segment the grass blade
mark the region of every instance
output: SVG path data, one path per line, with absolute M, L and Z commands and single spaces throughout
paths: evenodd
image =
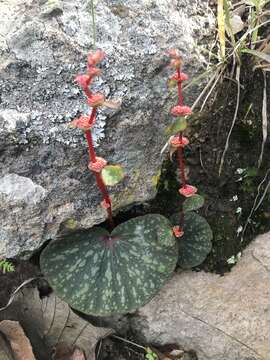
M 260 168 L 263 158 L 265 144 L 267 139 L 268 130 L 267 113 L 267 93 L 266 89 L 267 85 L 266 80 L 266 76 L 265 72 L 263 72 L 264 80 L 263 100 L 262 105 L 262 131 L 263 137 L 262 141 L 261 150 L 260 156 L 258 162 L 258 168 Z

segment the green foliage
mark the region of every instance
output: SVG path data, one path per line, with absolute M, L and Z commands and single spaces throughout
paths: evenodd
M 183 204 L 183 211 L 185 212 L 197 210 L 203 206 L 204 204 L 204 198 L 200 195 L 196 194 L 186 199 Z
M 41 254 L 41 268 L 57 295 L 76 309 L 88 314 L 103 315 L 129 312 L 145 304 L 163 286 L 174 270 L 177 262 L 177 244 L 173 235 L 170 222 L 163 216 L 155 214 L 150 214 L 132 219 L 115 227 L 111 233 L 102 228 L 93 228 L 88 231 L 77 233 L 51 243 Z
M 212 231 L 209 225 L 205 219 L 197 214 L 193 212 L 185 212 L 184 229 L 184 235 L 178 239 L 179 243 L 179 254 L 178 263 L 181 267 L 186 269 L 191 268 L 197 266 L 203 262 L 211 250 L 212 249 L 212 245 L 211 241 L 213 236 Z M 172 223 L 177 224 L 179 220 L 179 215 L 177 214 L 172 217 Z
M 1 259 L 3 260 L 0 260 L 0 272 L 1 270 L 4 274 L 10 272 L 14 272 L 15 270 L 15 268 L 13 264 L 9 261 L 5 259 Z
M 151 350 L 152 349 L 148 347 L 145 349 L 146 351 L 145 359 L 150 360 L 157 360 L 158 358 L 157 354 Z
M 187 127 L 187 121 L 185 117 L 178 117 L 175 122 L 166 129 L 166 134 L 169 135 L 174 135 L 180 132 L 185 130 Z
M 105 185 L 108 186 L 113 186 L 120 182 L 124 177 L 124 172 L 123 168 L 119 165 L 106 165 L 102 170 L 101 175 Z

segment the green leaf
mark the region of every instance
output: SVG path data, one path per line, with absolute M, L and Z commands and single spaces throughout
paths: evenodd
M 102 170 L 101 175 L 105 185 L 109 186 L 113 186 L 120 182 L 124 177 L 124 173 L 123 168 L 119 165 L 106 165 Z
M 184 212 L 192 211 L 197 210 L 203 206 L 204 204 L 204 198 L 201 196 L 197 194 L 194 195 L 186 199 L 183 204 L 183 208 Z
M 177 239 L 179 243 L 179 254 L 178 263 L 182 268 L 186 269 L 191 268 L 197 266 L 203 262 L 211 250 L 212 249 L 212 245 L 211 241 L 213 236 L 212 231 L 209 225 L 205 219 L 197 214 L 193 212 L 185 213 L 184 220 L 184 235 Z M 177 225 L 179 221 L 179 214 L 175 214 L 172 218 L 172 223 Z
M 134 310 L 148 302 L 153 296 L 164 284 L 174 271 L 177 260 L 177 244 L 172 232 L 171 224 L 165 217 L 155 214 L 150 214 L 132 219 L 119 225 L 110 233 L 102 228 L 93 228 L 88 231 L 75 233 L 53 242 L 42 252 L 40 261 L 42 271 L 45 275 L 58 296 L 67 302 L 74 308 L 84 313 L 103 316 L 118 313 L 124 313 Z
M 3 260 L 0 260 L 0 270 L 1 272 L 2 270 L 3 274 L 10 272 L 14 272 L 15 270 L 15 268 L 13 264 L 9 261 L 5 259 L 1 259 Z
M 178 117 L 175 122 L 166 129 L 166 134 L 169 135 L 173 135 L 179 133 L 177 132 L 184 131 L 187 127 L 187 122 L 185 117 Z

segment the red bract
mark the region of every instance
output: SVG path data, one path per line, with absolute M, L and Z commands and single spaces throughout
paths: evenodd
M 105 198 L 100 204 L 102 208 L 106 209 L 110 208 L 111 204 L 112 203 L 107 202 L 107 201 Z
M 183 229 L 179 226 L 174 226 L 173 228 L 173 232 L 175 236 L 176 237 L 178 238 L 184 235 L 184 233 Z
M 105 101 L 105 96 L 103 94 L 99 93 L 95 94 L 92 94 L 90 98 L 89 96 L 87 103 L 88 101 L 88 104 L 92 107 L 97 107 L 103 105 L 103 104 Z
M 91 128 L 94 125 L 95 121 L 95 116 L 92 120 L 90 116 L 83 115 L 85 116 L 80 116 L 80 117 L 73 120 L 70 124 L 71 127 L 78 128 L 83 130 L 87 130 Z
M 184 196 L 187 197 L 191 197 L 197 193 L 197 188 L 191 185 L 185 184 L 184 186 L 179 189 L 179 193 Z
M 190 115 L 192 112 L 191 108 L 188 106 L 184 106 L 178 105 L 176 106 L 171 109 L 171 113 L 172 115 L 177 117 L 182 116 Z
M 103 158 L 99 157 L 97 157 L 96 156 L 95 161 L 90 161 L 88 167 L 91 170 L 97 173 L 100 173 L 103 168 L 107 165 L 107 161 Z
M 175 58 L 177 59 L 171 59 L 170 63 L 170 67 L 173 67 L 177 69 L 181 69 L 180 68 L 182 64 L 182 63 L 181 59 Z
M 98 68 L 92 66 L 88 66 L 88 75 L 92 78 L 98 76 L 100 76 L 101 72 L 102 71 Z
M 91 79 L 89 75 L 78 75 L 77 77 L 76 75 L 75 81 L 84 89 L 88 87 L 91 81 Z
M 105 58 L 106 54 L 102 51 L 98 49 L 94 53 L 90 53 L 88 56 L 88 65 L 91 66 L 95 65 L 102 61 Z
M 175 147 L 184 147 L 189 144 L 189 142 L 188 138 L 183 136 L 181 137 L 178 136 L 180 135 L 176 135 L 170 138 L 170 144 Z

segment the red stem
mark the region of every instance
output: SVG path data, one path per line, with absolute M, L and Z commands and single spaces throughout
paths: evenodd
M 177 150 L 178 165 L 179 169 L 179 174 L 182 184 L 183 187 L 187 186 L 186 185 L 185 164 L 184 155 L 184 151 L 183 147 L 179 146 Z M 180 68 L 181 67 L 177 68 L 178 86 L 178 105 L 181 106 L 183 105 L 182 84 L 182 81 L 180 80 L 181 74 Z M 183 209 L 180 210 L 179 223 L 180 227 L 183 228 L 184 224 L 184 214 Z M 182 142 L 183 132 L 179 132 L 179 141 Z
M 178 81 L 178 105 L 182 106 L 183 104 L 182 88 L 182 81 L 180 80 L 181 74 L 180 68 L 181 67 L 177 68 L 177 75 L 179 80 Z
M 108 218 L 111 229 L 111 231 L 114 227 L 114 223 L 112 215 L 112 210 L 111 201 L 106 185 L 105 185 L 101 176 L 100 173 L 98 173 L 93 171 L 93 172 L 95 176 L 97 185 L 102 193 L 103 199 L 110 206 L 105 210 L 107 210 Z M 93 144 L 92 135 L 90 130 L 86 130 L 85 133 L 86 138 L 88 145 L 89 155 L 91 163 L 96 161 L 96 155 L 95 150 Z M 90 117 L 89 121 L 91 124 L 93 120 L 96 115 L 96 108 L 93 108 Z

